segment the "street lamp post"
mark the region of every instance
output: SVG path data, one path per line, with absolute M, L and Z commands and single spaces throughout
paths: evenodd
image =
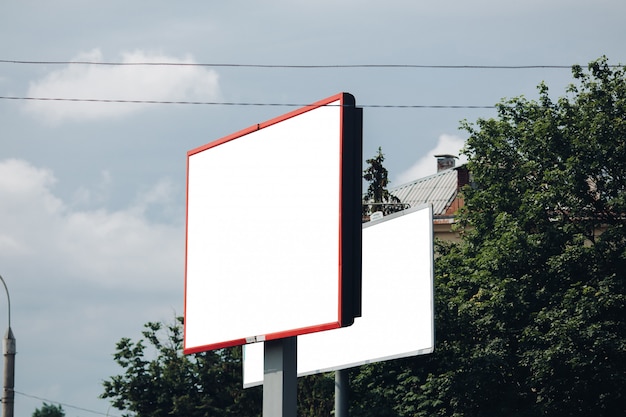
M 0 274 L 0 279 L 6 291 L 8 304 L 8 328 L 3 341 L 4 369 L 4 386 L 2 396 L 2 417 L 13 417 L 14 413 L 14 385 L 15 365 L 16 341 L 11 328 L 11 315 L 9 291 L 5 282 Z

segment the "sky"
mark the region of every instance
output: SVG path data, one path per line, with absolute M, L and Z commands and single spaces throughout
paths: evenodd
M 170 321 L 183 314 L 185 194 L 187 151 L 289 111 L 344 91 L 353 94 L 364 111 L 364 161 L 382 147 L 392 187 L 436 172 L 435 153 L 459 153 L 467 134 L 459 129 L 460 121 L 495 117 L 494 103 L 517 96 L 537 97 L 536 86 L 544 80 L 556 98 L 572 80 L 569 68 L 500 69 L 487 67 L 584 65 L 606 54 L 610 64 L 626 63 L 624 18 L 626 3 L 620 0 L 530 0 L 523 2 L 488 0 L 438 2 L 407 0 L 369 1 L 185 1 L 6 0 L 0 14 L 0 269 L 11 297 L 11 325 L 17 341 L 15 417 L 29 417 L 44 401 L 64 404 L 67 417 L 122 414 L 100 398 L 103 381 L 124 371 L 112 360 L 116 342 L 125 336 L 137 340 L 146 321 Z M 197 102 L 206 104 L 172 104 L 31 100 L 25 98 Z M 214 65 L 115 65 L 67 64 L 79 62 L 218 64 Z M 6 297 L 0 293 L 0 331 L 9 324 Z M 323 68 L 297 68 L 293 66 L 327 66 Z

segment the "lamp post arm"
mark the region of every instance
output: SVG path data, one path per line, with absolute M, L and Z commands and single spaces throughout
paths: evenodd
M 8 324 L 9 330 L 11 327 L 11 305 L 9 292 L 6 283 L 1 275 L 0 276 L 0 281 L 2 281 L 3 286 L 4 286 L 7 297 L 8 303 Z

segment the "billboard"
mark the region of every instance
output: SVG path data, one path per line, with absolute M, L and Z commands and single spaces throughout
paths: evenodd
M 190 353 L 338 328 L 352 324 L 360 309 L 362 111 L 355 106 L 355 98 L 346 92 L 335 95 L 187 152 L 187 214 L 186 235 L 184 353 Z
M 326 332 L 297 336 L 297 371 L 299 376 L 335 370 L 392 359 L 429 353 L 434 350 L 433 262 L 432 206 L 424 206 L 403 211 L 363 225 L 362 314 L 352 326 Z M 244 387 L 263 384 L 264 356 L 263 342 L 244 346 Z

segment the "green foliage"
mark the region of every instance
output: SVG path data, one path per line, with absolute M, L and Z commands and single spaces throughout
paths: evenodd
M 379 147 L 376 156 L 367 160 L 368 167 L 364 171 L 363 178 L 370 183 L 364 197 L 363 208 L 363 215 L 366 216 L 376 211 L 381 211 L 386 215 L 403 209 L 400 200 L 389 192 L 387 188 L 389 184 L 387 169 L 383 165 L 385 158 L 381 147 Z
M 243 390 L 242 385 L 241 347 L 188 355 L 182 355 L 182 317 L 177 323 L 166 325 L 159 323 L 146 323 L 143 338 L 136 342 L 124 337 L 117 345 L 114 359 L 125 372 L 121 375 L 114 376 L 104 382 L 104 391 L 101 398 L 110 398 L 113 406 L 125 412 L 123 416 L 162 417 L 176 415 L 191 417 L 226 416 L 260 416 L 262 409 L 262 392 L 260 387 Z
M 488 324 L 488 330 L 470 353 L 483 353 L 499 339 L 503 345 L 497 352 L 506 361 L 502 368 L 511 375 L 500 379 L 500 395 L 506 388 L 511 399 L 533 405 L 534 414 L 584 415 L 615 415 L 624 413 L 626 379 L 625 272 L 626 268 L 626 80 L 624 68 L 611 69 L 604 58 L 590 64 L 588 73 L 576 66 L 572 71 L 579 84 L 568 87 L 568 96 L 552 101 L 544 84 L 539 87 L 540 97 L 538 102 L 517 98 L 499 105 L 498 120 L 479 120 L 476 126 L 464 125 L 470 134 L 466 148 L 476 187 L 465 190 L 466 205 L 462 220 L 473 229 L 466 234 L 466 245 L 459 249 L 468 278 L 475 281 L 475 287 L 460 303 L 474 318 L 473 327 L 476 332 Z
M 392 417 L 398 415 L 396 408 L 400 391 L 399 386 L 402 376 L 401 376 L 406 364 L 406 360 L 396 360 L 398 361 L 383 362 L 365 365 L 351 371 L 351 375 L 350 416 L 357 417 Z
M 61 405 L 48 404 L 44 402 L 41 408 L 37 409 L 33 412 L 32 417 L 64 417 L 65 413 Z
M 498 118 L 462 124 L 469 134 L 465 150 L 473 183 L 464 189 L 465 206 L 459 218 L 463 240 L 458 244 L 438 242 L 435 274 L 436 348 L 432 355 L 362 368 L 355 378 L 355 397 L 371 405 L 353 405 L 354 417 L 375 415 L 367 409 L 385 410 L 378 415 L 411 416 L 526 416 L 547 415 L 570 416 L 614 416 L 626 413 L 626 145 L 626 76 L 624 67 L 611 68 L 604 57 L 590 64 L 587 71 L 575 66 L 572 73 L 577 83 L 568 88 L 565 96 L 553 102 L 545 85 L 539 85 L 539 101 L 517 98 L 498 104 Z
M 123 416 L 154 417 L 176 416 L 195 417 L 234 416 L 260 416 L 262 412 L 262 387 L 242 388 L 242 348 L 237 347 L 188 355 L 182 355 L 182 317 L 174 323 L 166 325 L 162 323 L 146 323 L 143 338 L 135 342 L 128 338 L 121 339 L 117 344 L 114 359 L 125 372 L 103 382 L 104 392 L 101 397 L 110 399 L 113 406 L 124 412 Z M 298 415 L 304 417 L 329 416 L 334 407 L 334 374 L 321 374 L 298 378 Z
M 311 417 L 330 416 L 334 409 L 334 392 L 335 386 L 334 373 L 327 373 L 323 374 L 318 374 L 310 375 L 298 378 L 297 413 L 298 417 Z

